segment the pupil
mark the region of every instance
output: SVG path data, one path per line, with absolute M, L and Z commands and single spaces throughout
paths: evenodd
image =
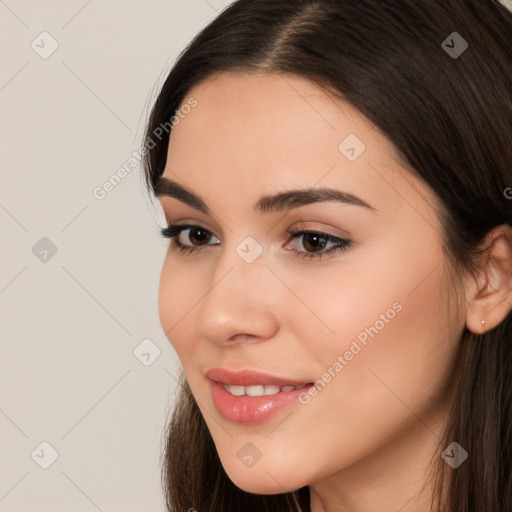
M 322 249 L 325 245 L 325 238 L 319 235 L 315 234 L 307 234 L 306 237 L 307 242 L 308 240 L 308 244 L 313 240 L 312 244 L 313 248 L 318 248 Z M 324 242 L 319 244 L 319 240 L 324 240 Z
M 201 228 L 197 228 L 192 232 L 193 234 L 193 238 L 197 239 L 195 240 L 204 241 L 208 239 L 208 238 L 206 230 L 205 230 Z M 198 234 L 199 232 L 199 236 Z

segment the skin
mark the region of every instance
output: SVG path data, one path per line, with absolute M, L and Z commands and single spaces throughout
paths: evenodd
M 482 333 L 480 320 L 485 313 L 487 330 L 501 321 L 510 308 L 510 270 L 504 263 L 493 264 L 481 280 L 461 279 L 459 290 L 450 284 L 433 194 L 402 165 L 391 143 L 358 111 L 302 78 L 269 74 L 220 74 L 189 92 L 199 103 L 172 131 L 164 176 L 181 184 L 201 197 L 214 214 L 207 215 L 174 198 L 159 196 L 167 221 L 196 224 L 213 234 L 201 243 L 190 230 L 182 232 L 178 240 L 201 251 L 184 255 L 170 243 L 161 272 L 159 311 L 161 323 L 181 361 L 192 390 L 204 416 L 227 474 L 237 486 L 251 493 L 276 494 L 310 485 L 312 512 L 331 511 L 367 512 L 428 511 L 432 488 L 427 467 L 432 456 L 437 461 L 444 447 L 437 446 L 447 409 L 450 380 L 464 326 Z M 226 421 L 214 407 L 205 373 L 206 368 L 251 369 L 292 379 L 316 382 L 367 326 L 371 326 L 396 303 L 402 308 L 307 405 L 296 404 L 258 425 L 239 425 Z M 296 188 L 311 188 L 323 185 L 357 195 L 376 210 L 326 201 L 279 213 L 256 213 L 252 207 L 261 196 Z M 304 235 L 293 239 L 288 230 L 311 229 L 351 241 L 349 249 L 332 253 L 319 260 L 302 259 L 291 251 L 316 252 Z M 354 162 L 349 161 L 337 147 L 350 134 L 356 134 L 367 148 Z M 250 235 L 263 247 L 263 253 L 249 265 L 235 250 Z M 511 261 L 510 236 L 502 229 L 494 232 L 495 252 L 504 261 Z M 240 462 L 236 454 L 249 441 L 261 451 L 261 459 L 250 469 Z M 457 307 L 456 294 L 466 297 Z

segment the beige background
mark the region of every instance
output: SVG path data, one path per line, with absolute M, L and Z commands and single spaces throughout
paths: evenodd
M 190 39 L 230 0 L 44 0 L 0 0 L 0 350 L 0 512 L 164 511 L 160 479 L 160 460 L 165 422 L 173 400 L 178 361 L 159 324 L 157 302 L 159 272 L 166 245 L 157 232 L 164 219 L 143 188 L 139 167 L 128 163 L 139 144 L 153 87 Z M 93 193 L 126 163 L 131 172 L 101 200 Z
M 174 396 L 177 359 L 160 326 L 157 309 L 158 278 L 166 244 L 157 230 L 163 218 L 142 187 L 138 165 L 102 200 L 95 199 L 92 191 L 110 178 L 138 148 L 154 84 L 194 34 L 230 2 L 226 0 L 91 0 L 0 0 L 0 380 L 0 512 L 98 512 L 163 511 L 159 461 L 165 423 Z M 48 36 L 37 37 L 45 30 L 58 42 L 58 49 L 45 60 L 31 48 L 32 40 L 40 53 L 52 49 Z M 33 255 L 32 248 L 46 236 L 59 251 L 53 256 L 44 244 Z M 148 337 L 153 345 L 141 349 L 143 364 L 132 351 Z M 46 470 L 40 467 L 52 461 L 52 448 L 40 444 L 46 440 L 59 456 Z M 158 348 L 161 355 L 153 361 Z

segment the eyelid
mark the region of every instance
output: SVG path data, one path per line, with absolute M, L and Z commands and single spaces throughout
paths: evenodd
M 166 216 L 165 220 L 166 226 L 170 226 L 183 227 L 185 230 L 185 227 L 190 228 L 195 227 L 199 227 L 207 231 L 218 238 L 220 238 L 215 233 L 215 232 L 200 221 L 190 218 L 186 218 L 175 220 L 170 219 Z
M 352 238 L 349 232 L 338 227 L 329 224 L 322 221 L 321 226 L 311 224 L 318 224 L 314 223 L 305 221 L 300 221 L 292 226 L 287 232 L 289 233 L 292 232 L 302 231 L 318 233 L 329 235 L 333 237 L 340 238 Z
M 168 222 L 160 231 L 161 235 L 167 238 L 177 239 L 177 238 L 181 233 L 190 229 L 200 228 L 209 233 L 212 237 L 220 239 L 221 238 L 216 236 L 210 229 L 203 226 L 194 221 L 190 223 L 178 221 L 179 222 Z
M 320 221 L 316 222 L 303 220 L 298 220 L 293 226 L 286 231 L 288 234 L 292 231 L 300 230 L 313 231 L 331 235 L 331 236 L 341 238 L 347 238 L 351 239 L 352 235 L 348 231 L 324 221 Z M 170 218 L 172 216 L 166 214 L 166 209 L 162 203 L 165 216 L 165 220 L 167 225 L 193 224 L 194 226 L 198 226 L 208 231 L 213 235 L 220 239 L 221 237 L 216 234 L 213 230 L 206 226 L 203 222 L 199 221 L 195 218 L 189 218 L 185 217 L 178 220 L 174 220 Z M 321 226 L 317 226 L 311 227 L 311 224 L 321 224 Z M 325 231 L 325 226 L 332 231 Z M 276 226 L 274 223 L 274 227 L 270 229 L 271 232 Z M 301 216 L 305 216 L 304 211 Z M 304 208 L 312 207 L 309 205 Z

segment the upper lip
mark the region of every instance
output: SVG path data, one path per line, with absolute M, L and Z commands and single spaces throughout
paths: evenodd
M 308 380 L 296 380 L 284 378 L 252 370 L 246 370 L 234 371 L 223 368 L 211 368 L 205 372 L 206 377 L 217 382 L 230 385 L 239 385 L 243 386 L 260 385 L 297 386 L 310 383 Z

